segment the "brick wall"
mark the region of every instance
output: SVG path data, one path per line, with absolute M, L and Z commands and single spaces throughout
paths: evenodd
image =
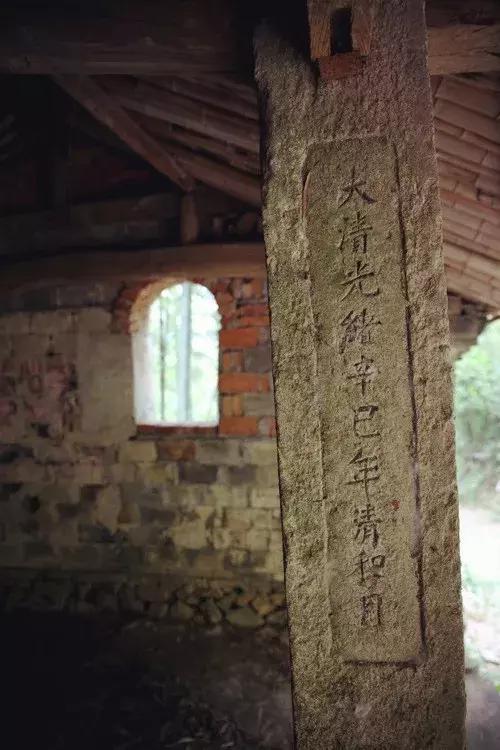
M 282 556 L 266 291 L 260 280 L 221 279 L 207 283 L 218 300 L 221 316 L 220 426 L 209 434 L 182 429 L 140 431 L 134 423 L 130 323 L 137 295 L 124 287 L 110 310 L 101 307 L 9 313 L 0 316 L 1 358 L 0 369 L 0 564 L 4 571 L 25 571 L 24 577 L 68 574 L 75 581 L 91 576 L 116 587 L 116 579 L 144 587 L 145 576 L 175 580 L 180 588 L 188 581 L 224 581 L 226 586 L 252 585 L 274 592 L 282 577 Z

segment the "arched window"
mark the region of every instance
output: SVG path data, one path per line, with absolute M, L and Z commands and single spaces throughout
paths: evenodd
M 139 328 L 133 338 L 135 416 L 138 423 L 157 425 L 217 425 L 219 416 L 218 397 L 219 350 L 218 335 L 220 323 L 217 303 L 212 293 L 204 286 L 188 282 L 182 282 L 164 288 L 144 312 Z

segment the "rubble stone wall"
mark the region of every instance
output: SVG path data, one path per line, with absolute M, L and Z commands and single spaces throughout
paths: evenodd
M 137 290 L 121 288 L 110 304 L 0 314 L 0 553 L 1 579 L 8 606 L 29 605 L 63 608 L 110 607 L 164 613 L 182 604 L 201 617 L 207 602 L 233 596 L 227 611 L 240 610 L 264 594 L 267 602 L 250 607 L 257 618 L 267 617 L 279 606 L 282 574 L 282 549 L 266 291 L 261 280 L 221 279 L 206 283 L 218 300 L 221 316 L 220 347 L 220 381 L 221 415 L 219 427 L 199 431 L 188 428 L 142 429 L 134 423 L 132 358 L 129 322 Z

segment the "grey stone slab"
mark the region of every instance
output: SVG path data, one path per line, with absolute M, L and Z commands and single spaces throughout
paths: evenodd
M 323 748 L 429 748 L 452 750 L 463 747 L 464 702 L 458 532 L 446 292 L 441 249 L 441 226 L 422 2 L 392 0 L 377 4 L 372 48 L 361 75 L 328 82 L 317 79 L 314 68 L 273 31 L 262 28 L 256 38 L 256 74 L 264 105 L 264 223 L 272 324 L 273 364 L 278 425 L 278 441 L 297 746 L 300 750 Z

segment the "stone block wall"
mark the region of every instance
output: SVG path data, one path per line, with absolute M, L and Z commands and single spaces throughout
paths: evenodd
M 62 605 L 110 599 L 94 593 L 96 585 L 114 593 L 116 606 L 147 609 L 152 603 L 140 594 L 153 581 L 171 581 L 162 603 L 167 610 L 180 601 L 195 610 L 194 603 L 178 595 L 189 584 L 199 593 L 200 602 L 217 597 L 199 592 L 217 585 L 222 597 L 247 590 L 247 604 L 264 592 L 278 604 L 282 575 L 282 543 L 278 491 L 274 412 L 270 366 L 267 298 L 261 280 L 221 279 L 207 282 L 218 300 L 221 316 L 220 347 L 220 424 L 209 429 L 137 427 L 133 418 L 133 385 L 130 322 L 139 289 L 120 288 L 112 305 L 4 313 L 0 320 L 0 564 L 11 602 L 19 593 L 12 580 L 23 580 L 21 601 L 43 600 L 38 588 L 67 592 L 54 598 Z M 234 601 L 227 611 L 242 607 Z M 86 590 L 83 599 L 74 592 Z

